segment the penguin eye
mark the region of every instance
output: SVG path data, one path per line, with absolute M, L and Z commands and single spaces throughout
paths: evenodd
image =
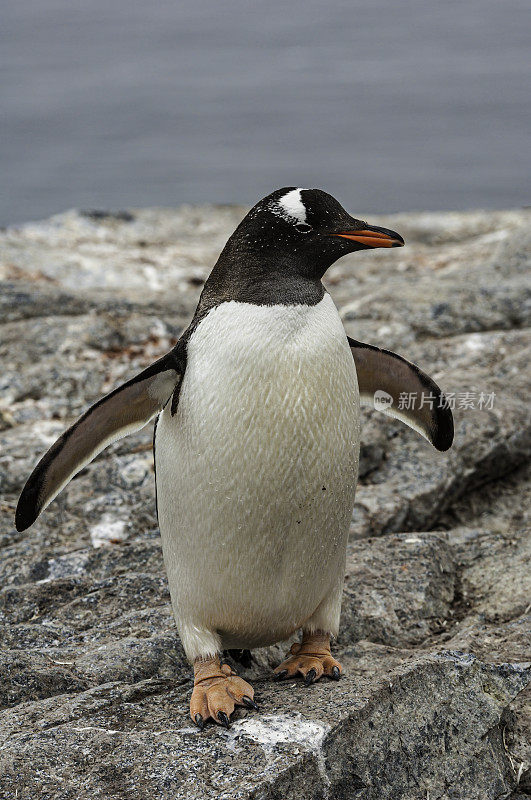
M 313 229 L 310 225 L 303 223 L 299 223 L 295 225 L 296 230 L 301 233 L 308 233 L 312 231 Z

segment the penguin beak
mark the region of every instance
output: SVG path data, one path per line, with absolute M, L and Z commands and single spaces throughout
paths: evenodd
M 404 246 L 404 239 L 397 232 L 377 226 L 369 226 L 360 230 L 344 231 L 331 234 L 329 235 L 338 236 L 356 242 L 370 248 L 393 247 L 399 247 Z

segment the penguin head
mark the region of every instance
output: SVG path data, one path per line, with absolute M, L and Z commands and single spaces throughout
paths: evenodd
M 233 235 L 233 245 L 248 255 L 252 254 L 262 262 L 273 262 L 278 266 L 309 278 L 320 279 L 333 263 L 347 253 L 382 247 L 399 247 L 404 245 L 404 240 L 397 232 L 380 227 L 371 225 L 350 215 L 333 196 L 319 189 L 307 189 L 292 187 L 286 187 L 273 192 L 258 202 L 242 221 Z

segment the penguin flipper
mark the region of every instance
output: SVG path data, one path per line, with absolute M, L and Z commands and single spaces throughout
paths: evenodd
M 17 505 L 15 520 L 17 530 L 22 531 L 30 527 L 40 514 L 75 475 L 89 463 L 106 447 L 113 442 L 144 427 L 154 415 L 160 412 L 172 395 L 182 376 L 184 369 L 173 351 L 172 351 L 94 404 L 66 431 L 62 434 L 41 459 L 26 482 Z
M 452 444 L 454 435 L 453 416 L 445 396 L 435 382 L 414 364 L 394 353 L 347 337 L 355 362 L 359 386 L 361 403 L 377 409 L 388 415 L 401 421 L 422 435 L 439 451 L 447 451 Z M 374 399 L 377 391 L 385 393 L 382 397 Z

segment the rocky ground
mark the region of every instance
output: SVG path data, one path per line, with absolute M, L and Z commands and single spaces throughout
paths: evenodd
M 327 283 L 351 336 L 401 352 L 425 368 L 455 399 L 456 442 L 449 454 L 437 453 L 411 431 L 375 412 L 364 412 L 361 477 L 351 530 L 341 631 L 335 650 L 347 671 L 340 683 L 272 683 L 269 671 L 287 647 L 258 651 L 244 676 L 253 678 L 262 711 L 238 711 L 230 731 L 214 726 L 199 734 L 187 717 L 191 677 L 172 621 L 157 529 L 150 429 L 115 444 L 79 475 L 28 532 L 16 534 L 12 520 L 18 492 L 39 455 L 84 407 L 169 349 L 191 315 L 203 282 L 242 208 L 186 208 L 115 213 L 74 211 L 1 233 L 0 422 L 0 798 L 48 798 L 53 800 L 183 798 L 463 800 L 523 799 L 531 793 L 531 711 L 529 700 L 531 549 L 527 513 L 529 506 L 529 280 L 531 211 L 418 214 L 370 219 L 402 232 L 409 246 L 401 250 L 366 252 L 342 260 L 328 272 Z

